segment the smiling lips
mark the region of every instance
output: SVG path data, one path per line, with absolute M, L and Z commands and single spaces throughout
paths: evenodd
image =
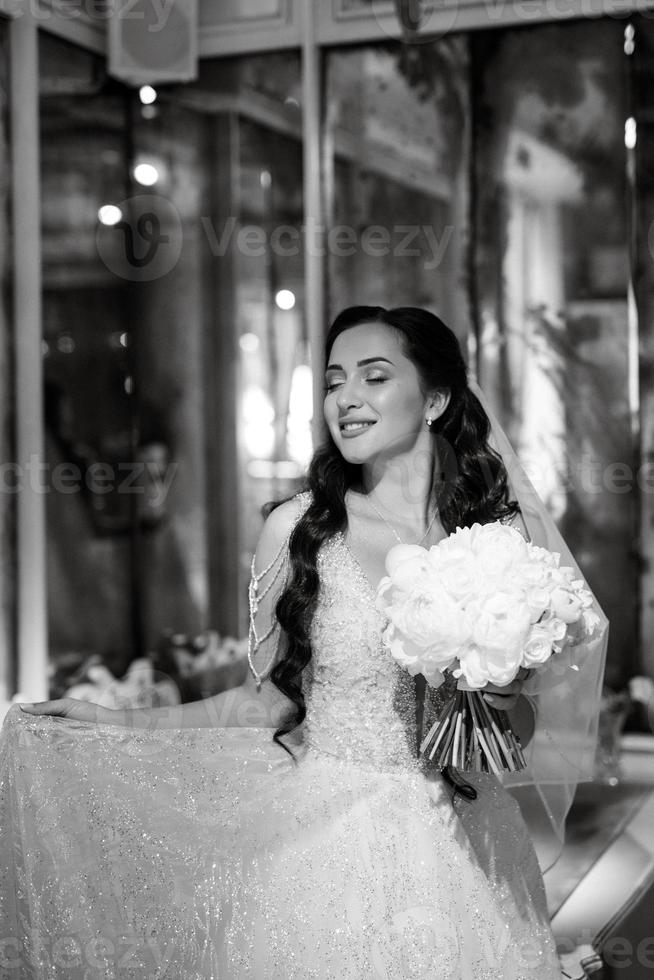
M 344 438 L 350 438 L 358 435 L 366 431 L 374 425 L 376 421 L 370 421 L 362 420 L 360 421 L 339 422 L 339 426 L 341 434 Z

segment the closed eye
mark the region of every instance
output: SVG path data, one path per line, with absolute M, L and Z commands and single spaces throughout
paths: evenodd
M 341 380 L 334 380 L 326 383 L 324 387 L 324 390 L 327 394 L 333 391 L 344 382 Z M 385 376 L 372 376 L 364 379 L 366 383 L 375 384 L 383 383 L 389 379 Z

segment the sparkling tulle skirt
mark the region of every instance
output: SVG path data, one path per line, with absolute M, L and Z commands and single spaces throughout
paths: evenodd
M 296 762 L 274 742 L 270 729 L 190 729 L 154 732 L 25 715 L 15 706 L 6 717 L 0 743 L 0 976 L 12 978 L 120 978 L 192 980 L 369 980 L 558 980 L 560 974 L 547 915 L 542 880 L 518 807 L 491 775 L 474 774 L 479 800 L 453 802 L 437 773 L 379 771 L 299 746 Z

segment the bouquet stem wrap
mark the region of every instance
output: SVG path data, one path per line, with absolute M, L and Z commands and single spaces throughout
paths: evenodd
M 526 768 L 526 763 L 518 735 L 513 732 L 507 714 L 496 710 L 486 703 L 479 691 L 457 691 L 452 697 L 441 716 L 432 726 L 420 746 L 420 751 L 441 768 L 451 766 L 463 771 L 491 772 L 498 775 L 505 771 L 516 772 Z

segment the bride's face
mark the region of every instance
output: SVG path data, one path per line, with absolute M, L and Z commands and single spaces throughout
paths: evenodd
M 326 393 L 324 404 L 325 419 L 335 444 L 348 462 L 359 464 L 370 462 L 377 457 L 394 455 L 405 452 L 414 447 L 420 434 L 426 431 L 425 420 L 430 401 L 421 389 L 420 376 L 412 361 L 403 354 L 397 332 L 383 323 L 370 322 L 349 328 L 338 336 L 332 347 L 325 376 Z

